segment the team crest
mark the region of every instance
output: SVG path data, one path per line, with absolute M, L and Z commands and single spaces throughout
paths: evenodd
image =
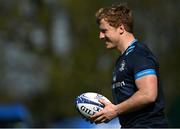
M 123 60 L 119 69 L 119 71 L 123 71 L 125 68 L 125 60 Z
M 116 81 L 116 76 L 113 76 L 113 81 Z

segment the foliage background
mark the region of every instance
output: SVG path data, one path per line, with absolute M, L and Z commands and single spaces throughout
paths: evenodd
M 55 120 L 70 117 L 78 116 L 74 103 L 76 96 L 82 93 L 91 91 L 100 93 L 111 99 L 111 77 L 114 63 L 118 55 L 117 51 L 107 51 L 103 42 L 98 39 L 98 28 L 95 21 L 95 12 L 101 7 L 122 2 L 127 2 L 134 12 L 135 24 L 135 35 L 139 40 L 143 41 L 148 45 L 158 58 L 160 62 L 160 70 L 166 102 L 166 111 L 169 121 L 171 127 L 180 127 L 180 114 L 179 110 L 180 104 L 180 79 L 179 75 L 180 71 L 179 64 L 180 53 L 179 34 L 180 18 L 179 14 L 180 0 L 153 0 L 149 1 L 139 0 L 134 1 L 130 0 L 123 1 L 117 0 L 39 0 L 12 0 L 14 1 L 0 0 L 0 14 L 1 18 L 0 23 L 0 70 L 1 74 L 0 85 L 0 103 L 22 103 L 28 107 L 32 115 L 34 127 L 46 127 L 51 122 Z

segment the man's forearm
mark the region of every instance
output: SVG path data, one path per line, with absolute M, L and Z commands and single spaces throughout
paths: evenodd
M 124 114 L 138 110 L 144 107 L 153 102 L 149 97 L 149 96 L 144 94 L 139 91 L 138 90 L 135 94 L 128 99 L 117 105 L 115 106 L 117 106 L 117 110 L 118 114 Z

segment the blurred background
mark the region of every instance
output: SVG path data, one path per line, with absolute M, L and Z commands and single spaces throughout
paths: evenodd
M 98 40 L 98 27 L 95 21 L 95 12 L 101 7 L 107 6 L 121 2 L 121 0 L 0 0 L 0 83 L 0 126 L 3 127 L 84 127 L 118 127 L 118 121 L 115 120 L 109 123 L 112 126 L 104 125 L 91 125 L 87 122 L 81 119 L 75 108 L 75 97 L 85 92 L 97 92 L 112 100 L 111 91 L 111 77 L 114 64 L 118 55 L 117 51 L 112 51 L 106 50 L 104 42 Z M 161 77 L 163 87 L 166 101 L 166 111 L 169 121 L 171 127 L 180 127 L 180 76 L 179 78 L 180 69 L 179 64 L 180 60 L 180 17 L 179 12 L 180 4 L 180 0 L 152 0 L 148 1 L 140 0 L 128 0 L 122 2 L 127 2 L 134 12 L 134 28 L 135 36 L 141 41 L 145 42 L 152 50 L 159 60 Z

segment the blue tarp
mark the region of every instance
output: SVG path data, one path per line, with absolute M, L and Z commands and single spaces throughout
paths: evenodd
M 23 121 L 27 120 L 28 116 L 28 113 L 26 109 L 23 105 L 19 104 L 0 104 L 0 121 Z

